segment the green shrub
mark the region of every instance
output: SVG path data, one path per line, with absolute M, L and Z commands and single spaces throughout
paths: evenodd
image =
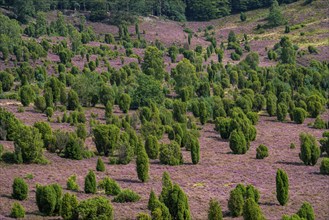
M 138 194 L 131 190 L 127 189 L 126 190 L 122 190 L 113 200 L 115 202 L 119 203 L 136 202 L 140 200 L 140 196 Z
M 67 183 L 67 188 L 68 190 L 77 191 L 79 190 L 79 186 L 76 181 L 76 175 L 72 175 L 68 178 Z
M 85 141 L 85 140 L 87 137 L 87 130 L 85 124 L 81 123 L 80 122 L 77 126 L 76 133 L 78 137 L 84 141 Z
M 270 116 L 274 116 L 276 114 L 277 110 L 276 104 L 277 102 L 277 97 L 272 93 L 271 93 L 267 96 L 266 103 L 266 108 L 269 115 Z
M 232 131 L 231 128 L 232 119 L 229 118 L 219 117 L 215 119 L 215 130 L 220 133 L 222 139 L 227 139 L 229 138 Z
M 171 192 L 170 191 L 169 202 L 169 208 L 168 206 L 169 211 L 172 216 L 173 219 L 182 219 L 191 220 L 191 216 L 189 207 L 188 198 L 184 191 L 180 188 L 178 184 L 174 184 L 174 185 Z
M 4 151 L 4 148 L 2 144 L 0 144 L 0 162 L 2 160 L 2 156 Z
M 183 158 L 179 144 L 175 141 L 173 141 L 169 144 L 165 144 L 161 145 L 160 152 L 160 163 L 162 164 L 171 165 L 171 166 L 183 164 Z
M 67 109 L 70 110 L 75 111 L 80 105 L 78 95 L 73 89 L 71 89 L 68 94 L 67 105 Z
M 137 218 L 135 219 L 140 220 L 151 220 L 152 219 L 150 215 L 146 213 L 138 213 Z
M 208 220 L 222 220 L 223 218 L 222 210 L 220 205 L 218 201 L 214 199 L 211 199 L 209 203 L 208 216 Z
M 268 157 L 268 148 L 264 145 L 261 144 L 256 150 L 257 154 L 256 152 L 256 159 L 265 159 L 263 158 Z
M 105 192 L 106 195 L 118 195 L 121 191 L 121 189 L 118 183 L 114 180 L 108 177 L 105 177 L 103 180 L 103 185 Z
M 243 219 L 246 220 L 261 220 L 265 219 L 263 215 L 259 206 L 253 199 L 250 198 L 245 201 L 243 209 Z
M 148 208 L 151 212 L 154 211 L 157 206 L 157 204 L 159 201 L 155 194 L 153 190 L 151 190 L 148 202 Z
M 106 171 L 105 170 L 105 166 L 103 160 L 99 157 L 97 161 L 96 170 L 102 172 Z
M 240 60 L 240 55 L 235 52 L 232 52 L 234 53 L 230 53 L 232 54 L 230 55 L 232 60 L 236 61 Z
M 241 12 L 240 15 L 240 20 L 243 21 L 241 22 L 246 21 L 247 17 L 245 13 L 243 12 Z
M 329 155 L 329 131 L 325 131 L 322 135 L 323 138 L 320 139 L 321 148 L 321 152 L 326 152 L 328 157 Z
M 233 189 L 230 193 L 230 196 L 228 202 L 228 207 L 232 217 L 236 217 L 241 216 L 243 212 L 244 200 L 243 192 L 240 190 L 236 188 L 237 189 Z
M 276 179 L 276 193 L 277 199 L 282 206 L 286 204 L 287 204 L 289 197 L 289 182 L 287 174 L 283 170 L 279 169 L 277 170 Z
M 190 140 L 189 140 L 191 143 L 190 150 L 191 148 L 191 155 L 192 163 L 194 164 L 198 164 L 200 159 L 200 146 L 199 141 L 197 137 L 192 136 Z
M 50 184 L 52 185 L 40 186 L 42 185 L 37 185 L 36 194 L 36 201 L 39 211 L 44 214 L 48 216 L 56 215 L 59 214 L 60 208 L 61 199 L 62 195 L 62 191 L 61 187 L 57 184 Z
M 249 199 L 249 198 L 253 199 L 256 203 L 258 203 L 260 198 L 260 194 L 257 188 L 256 188 L 252 185 L 248 185 L 245 189 L 245 194 L 244 192 L 245 196 L 244 195 L 245 199 Z
M 23 206 L 19 203 L 18 202 L 14 202 L 11 210 L 10 217 L 13 218 L 24 218 L 25 216 L 25 210 Z
M 105 220 L 113 220 L 114 218 L 114 213 L 113 208 L 110 202 L 107 198 L 103 197 L 94 197 L 81 201 L 77 209 L 79 219 L 84 220 L 96 220 L 100 219 Z
M 231 151 L 232 149 L 233 154 L 245 154 L 247 151 L 247 144 L 246 139 L 244 135 L 241 131 L 234 130 L 231 134 L 229 140 L 229 144 Z
M 53 115 L 54 111 L 52 107 L 47 107 L 45 111 L 46 116 L 49 118 L 51 118 Z
M 145 147 L 147 154 L 150 159 L 157 159 L 159 154 L 159 146 L 158 139 L 154 136 L 153 135 L 149 135 L 146 139 L 145 143 Z
M 23 106 L 29 106 L 29 105 L 34 99 L 35 94 L 34 91 L 30 85 L 25 85 L 21 87 L 19 91 L 20 99 Z
M 38 96 L 34 101 L 35 108 L 40 111 L 43 112 L 45 111 L 47 107 L 46 104 L 45 98 L 42 96 Z
M 254 126 L 255 125 L 257 124 L 259 120 L 259 116 L 258 113 L 254 112 L 248 112 L 246 116 L 247 116 L 247 117 L 251 122 Z
M 322 162 L 321 163 L 320 169 L 320 173 L 325 175 L 329 175 L 329 158 L 323 158 Z
M 285 121 L 286 115 L 287 117 L 288 109 L 288 108 L 285 103 L 281 102 L 280 102 L 277 107 L 277 117 L 278 121 Z
M 78 201 L 75 195 L 67 193 L 65 193 L 63 197 L 61 202 L 60 215 L 64 220 L 73 220 L 78 219 L 77 206 L 78 208 Z
M 316 117 L 315 122 L 314 120 L 313 128 L 320 129 L 326 129 L 327 125 L 326 127 L 326 123 L 321 117 L 317 116 L 319 117 Z
M 301 207 L 297 213 L 298 216 L 303 219 L 308 220 L 315 220 L 315 217 L 313 208 L 310 203 L 306 202 L 304 202 Z
M 142 182 L 146 182 L 149 178 L 149 159 L 145 149 L 143 145 L 139 146 L 138 147 L 136 162 L 136 168 L 138 176 L 138 179 L 142 181 Z
M 15 177 L 12 187 L 13 191 L 12 193 L 12 197 L 15 199 L 19 200 L 23 200 L 27 199 L 28 195 L 28 186 L 25 181 L 21 178 L 17 177 L 16 179 Z
M 301 151 L 299 155 L 300 159 L 302 160 L 305 165 L 310 165 L 314 166 L 317 162 L 318 158 L 320 157 L 321 151 L 319 147 L 318 146 L 317 139 L 316 141 L 315 137 L 310 134 L 305 133 L 301 133 L 300 136 L 301 147 Z
M 96 175 L 95 174 L 91 169 L 87 175 L 86 175 L 85 179 L 84 192 L 88 194 L 95 194 L 97 189 L 96 179 Z
M 306 117 L 307 112 L 302 108 L 296 108 L 293 110 L 293 114 L 292 112 L 294 122 L 296 122 L 298 124 L 302 124 L 304 121 Z
M 119 103 L 119 108 L 125 113 L 127 113 L 130 107 L 131 101 L 131 99 L 129 95 L 125 93 L 124 93 L 120 96 Z

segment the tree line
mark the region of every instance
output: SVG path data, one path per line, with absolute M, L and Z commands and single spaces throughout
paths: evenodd
M 91 11 L 90 18 L 92 20 L 103 20 L 110 15 L 118 16 L 125 19 L 127 15 L 141 15 L 146 16 L 151 15 L 167 17 L 167 18 L 178 21 L 193 20 L 198 20 L 203 21 L 218 18 L 232 14 L 242 12 L 259 8 L 268 7 L 272 4 L 273 0 L 0 0 L 0 6 L 8 7 L 8 8 L 12 7 L 18 20 L 26 23 L 29 17 L 34 17 L 39 11 L 62 10 Z M 279 4 L 285 4 L 294 2 L 297 0 L 278 0 Z

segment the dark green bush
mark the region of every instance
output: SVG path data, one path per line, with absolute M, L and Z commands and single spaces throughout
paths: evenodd
M 67 109 L 70 110 L 75 111 L 80 106 L 78 94 L 72 89 L 71 89 L 68 94 L 67 105 Z
M 95 194 L 97 189 L 96 179 L 96 175 L 95 174 L 91 169 L 87 175 L 86 175 L 85 179 L 84 192 L 88 194 Z
M 151 135 L 147 137 L 145 143 L 145 147 L 147 154 L 150 159 L 157 159 L 159 154 L 159 145 L 158 140 L 155 136 Z
M 62 195 L 62 191 L 61 187 L 57 184 L 50 184 L 52 185 L 40 186 L 42 185 L 37 185 L 36 194 L 36 200 L 39 211 L 44 214 L 48 216 L 56 215 L 59 214 Z
M 49 118 L 51 118 L 53 115 L 54 111 L 52 107 L 47 107 L 45 111 L 46 116 Z
M 136 168 L 138 176 L 138 179 L 142 181 L 142 182 L 146 182 L 149 178 L 149 171 L 150 167 L 149 163 L 149 159 L 144 146 L 142 145 L 140 146 L 138 146 L 137 153 L 136 164 Z
M 232 60 L 236 61 L 240 60 L 240 55 L 235 52 L 232 52 L 234 53 L 230 53 L 232 54 L 230 55 Z
M 191 220 L 191 216 L 189 207 L 188 198 L 184 191 L 180 188 L 178 184 L 174 184 L 174 185 L 171 192 L 170 191 L 169 202 L 169 206 L 168 208 L 173 219 L 182 219 Z
M 99 157 L 97 161 L 96 170 L 102 172 L 106 171 L 105 170 L 105 166 L 103 160 Z
M 220 134 L 223 139 L 227 139 L 229 138 L 232 131 L 231 128 L 232 119 L 229 118 L 219 117 L 215 119 L 215 130 L 220 133 Z
M 113 208 L 110 202 L 107 198 L 103 197 L 94 197 L 81 201 L 79 205 L 78 204 L 77 212 L 80 220 L 96 220 L 100 219 L 105 220 L 113 220 L 114 218 L 114 213 Z
M 78 208 L 78 201 L 75 195 L 67 193 L 65 193 L 63 197 L 61 202 L 60 215 L 64 220 L 73 220 L 78 219 L 77 206 Z
M 277 117 L 278 121 L 285 121 L 286 115 L 287 117 L 288 109 L 288 108 L 285 103 L 281 102 L 280 102 L 277 107 Z
M 300 136 L 301 147 L 301 151 L 299 155 L 300 159 L 304 162 L 305 165 L 310 165 L 314 166 L 317 162 L 318 158 L 320 157 L 321 151 L 319 147 L 318 146 L 317 139 L 316 141 L 315 137 L 310 134 L 305 133 L 301 133 Z
M 119 106 L 121 110 L 125 113 L 127 113 L 130 107 L 131 101 L 131 99 L 129 95 L 125 93 L 123 93 L 120 97 L 119 102 Z
M 12 193 L 12 197 L 15 199 L 19 200 L 23 200 L 27 199 L 28 195 L 28 186 L 26 182 L 21 178 L 17 177 L 16 179 L 15 177 L 12 187 L 13 191 Z
M 244 135 L 241 131 L 234 130 L 231 134 L 229 140 L 229 144 L 230 148 L 234 154 L 244 154 L 246 153 L 248 149 L 246 139 Z
M 208 216 L 208 220 L 222 220 L 223 218 L 222 210 L 220 205 L 218 201 L 214 199 L 211 199 L 209 203 Z
M 243 212 L 244 200 L 243 192 L 241 190 L 237 189 L 233 189 L 230 193 L 230 196 L 228 202 L 228 206 L 230 213 L 232 217 L 236 217 L 241 216 Z
M 264 145 L 261 144 L 256 150 L 257 154 L 256 152 L 256 159 L 265 159 L 263 158 L 268 157 L 268 148 Z
M 121 203 L 132 202 L 136 202 L 140 200 L 140 196 L 138 194 L 131 190 L 127 189 L 126 190 L 122 190 L 113 200 L 114 202 Z
M 276 179 L 276 193 L 277 199 L 282 206 L 287 204 L 289 197 L 289 182 L 288 177 L 285 171 L 284 171 L 280 169 L 277 170 Z
M 246 21 L 247 17 L 245 13 L 243 12 L 241 12 L 240 15 L 240 20 L 243 21 L 241 22 Z
M 35 108 L 40 111 L 43 112 L 45 111 L 47 107 L 46 104 L 45 98 L 42 96 L 38 96 L 34 101 Z
M 161 145 L 160 150 L 160 163 L 168 165 L 173 165 L 171 166 L 183 164 L 183 158 L 179 144 L 175 141 L 173 141 L 169 144 L 165 144 Z
M 76 182 L 76 175 L 73 175 L 69 177 L 67 181 L 67 188 L 68 190 L 77 191 L 79 190 L 79 186 Z
M 294 122 L 296 122 L 298 124 L 302 124 L 304 121 L 306 117 L 307 112 L 302 108 L 295 108 L 293 111 L 293 118 Z
M 23 106 L 29 106 L 29 105 L 34 99 L 35 93 L 31 86 L 29 85 L 25 85 L 21 87 L 19 91 L 20 99 Z
M 25 216 L 25 210 L 23 206 L 19 203 L 18 202 L 14 202 L 11 210 L 10 217 L 13 218 L 24 218 Z
M 272 93 L 271 93 L 267 96 L 266 103 L 266 108 L 269 115 L 270 116 L 274 116 L 276 114 L 277 110 L 277 97 Z
M 254 126 L 255 125 L 257 124 L 259 120 L 259 116 L 258 113 L 254 112 L 248 112 L 246 116 L 247 116 L 247 117 L 251 122 Z
M 138 213 L 137 217 L 135 218 L 138 220 L 152 220 L 152 219 L 150 215 L 146 213 Z
M 329 175 L 329 158 L 323 158 L 322 162 L 321 160 L 320 173 L 324 175 Z
M 87 130 L 85 124 L 81 123 L 80 122 L 77 126 L 76 133 L 78 137 L 84 141 L 85 141 L 85 140 L 87 137 Z

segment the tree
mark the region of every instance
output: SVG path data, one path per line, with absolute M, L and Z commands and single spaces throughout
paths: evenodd
M 35 12 L 35 9 L 33 4 L 33 0 L 14 0 L 13 3 L 13 5 L 14 11 L 17 17 L 17 19 L 23 23 L 27 23 L 29 17 L 30 17 L 34 16 Z
M 72 88 L 68 94 L 67 108 L 68 110 L 72 110 L 75 111 L 80 105 L 78 95 Z
M 25 106 L 29 106 L 29 105 L 34 99 L 35 94 L 32 88 L 28 85 L 25 85 L 21 87 L 19 92 L 22 105 Z
M 329 158 L 324 158 L 321 162 L 320 169 L 320 173 L 324 175 L 329 175 Z
M 95 194 L 97 189 L 95 188 L 97 187 L 96 180 L 96 176 L 92 170 L 90 170 L 88 174 L 87 174 L 85 178 L 85 182 L 84 189 L 85 193 L 90 194 L 88 193 Z
M 142 181 L 142 182 L 146 182 L 149 178 L 149 161 L 148 156 L 143 145 L 139 146 L 138 145 L 138 149 L 136 161 L 136 168 L 138 176 L 138 179 Z
M 178 184 L 174 184 L 174 185 L 170 194 L 169 200 L 170 202 L 168 207 L 173 219 L 190 220 L 191 220 L 191 216 L 188 202 L 188 198 L 186 194 L 184 192 L 179 186 Z
M 229 144 L 230 148 L 234 154 L 244 154 L 246 153 L 248 149 L 246 139 L 244 135 L 241 131 L 234 130 L 231 134 L 229 140 Z
M 187 119 L 186 118 L 186 103 L 182 102 L 183 101 L 176 100 L 173 105 L 173 116 L 174 120 L 175 120 L 180 123 L 185 123 Z
M 129 95 L 125 93 L 123 93 L 120 97 L 119 101 L 119 105 L 120 109 L 121 110 L 125 113 L 127 113 L 130 107 L 131 101 L 131 99 Z
M 184 58 L 178 63 L 175 69 L 175 71 L 173 71 L 173 78 L 175 81 L 175 90 L 178 94 L 180 91 L 180 90 L 188 86 L 193 86 L 197 82 L 196 69 L 194 65 L 188 59 Z
M 285 20 L 282 14 L 281 10 L 277 1 L 278 0 L 274 0 L 273 2 L 272 0 L 272 4 L 269 10 L 268 21 L 268 26 L 271 27 L 276 27 L 284 24 L 285 22 Z
M 65 193 L 62 199 L 60 212 L 60 216 L 65 220 L 73 220 L 78 218 L 77 208 L 78 206 L 78 201 L 75 195 L 74 194 L 66 193 Z
M 77 191 L 79 190 L 79 186 L 76 182 L 76 175 L 73 175 L 69 177 L 67 181 L 67 188 L 68 190 Z
M 162 176 L 162 189 L 160 197 L 160 201 L 163 202 L 168 208 L 170 205 L 170 194 L 173 188 L 173 185 L 170 176 L 168 172 L 164 172 Z
M 165 75 L 163 55 L 161 51 L 157 48 L 152 46 L 150 46 L 146 48 L 144 56 L 144 60 L 141 66 L 144 73 L 147 75 L 153 76 L 156 79 L 162 81 Z
M 39 211 L 44 214 L 48 216 L 59 214 L 60 210 L 60 206 L 62 198 L 62 191 L 61 187 L 57 184 L 50 184 L 52 185 L 40 186 L 42 185 L 37 185 L 36 192 L 36 201 Z
M 263 220 L 264 218 L 264 217 L 259 206 L 253 199 L 249 198 L 245 201 L 243 211 L 243 219 L 246 220 Z
M 41 163 L 46 161 L 43 157 L 42 151 L 43 145 L 42 137 L 37 128 L 25 126 L 24 126 L 22 127 L 21 127 L 20 131 L 14 142 L 15 148 L 15 153 L 16 161 L 19 163 Z
M 146 139 L 145 143 L 145 147 L 147 154 L 150 159 L 157 159 L 159 154 L 159 145 L 157 137 L 153 136 L 154 135 L 149 135 Z
M 277 109 L 276 105 L 277 101 L 277 97 L 272 93 L 271 93 L 269 94 L 268 95 L 266 101 L 266 108 L 269 115 L 270 116 L 274 116 L 276 113 Z
M 105 177 L 103 180 L 104 188 L 106 196 L 107 195 L 118 195 L 121 191 L 121 189 L 118 183 L 114 180 L 108 177 Z
M 191 147 L 191 153 L 192 163 L 194 164 L 198 164 L 200 159 L 200 146 L 199 141 L 197 137 L 193 137 L 192 140 L 189 140 L 192 142 Z
M 19 200 L 23 200 L 27 199 L 28 195 L 28 186 L 25 181 L 21 178 L 15 178 L 12 187 L 13 191 L 12 193 L 12 197 L 15 199 Z
M 213 1 L 215 0 L 203 0 L 205 1 L 199 0 L 189 0 L 191 1 L 187 1 L 186 14 L 188 20 L 193 20 L 204 21 L 213 19 L 229 15 L 230 11 L 230 8 L 229 1 L 225 0 Z
M 105 170 L 105 166 L 103 160 L 99 157 L 97 161 L 96 170 L 102 172 L 106 171 Z
M 101 124 L 94 127 L 93 132 L 94 136 L 94 140 L 98 153 L 103 154 L 106 156 L 113 152 L 114 149 L 118 143 L 119 140 L 120 130 L 116 125 L 103 125 Z
M 300 136 L 301 147 L 301 151 L 299 155 L 300 159 L 304 162 L 305 165 L 310 165 L 314 166 L 317 162 L 318 158 L 320 157 L 321 151 L 319 147 L 318 146 L 317 139 L 316 141 L 315 137 L 310 134 L 305 133 L 301 133 Z
M 228 202 L 228 207 L 231 214 L 231 216 L 236 217 L 241 216 L 243 212 L 244 201 L 243 192 L 237 188 L 235 189 L 234 189 L 230 192 L 230 196 Z
M 2 90 L 5 92 L 10 91 L 14 83 L 14 77 L 10 74 L 6 72 L 2 71 L 1 73 L 0 71 L 0 80 L 2 84 Z
M 208 220 L 222 220 L 223 218 L 222 210 L 220 205 L 218 201 L 214 199 L 211 199 L 209 203 L 208 216 Z
M 137 86 L 133 91 L 131 96 L 132 98 L 132 103 L 134 108 L 138 108 L 140 106 L 147 106 L 151 103 L 153 102 L 159 104 L 163 103 L 164 99 L 164 96 L 162 84 L 157 80 L 156 81 L 154 77 L 143 74 L 141 74 L 137 79 Z
M 35 108 L 40 111 L 43 112 L 45 111 L 47 107 L 46 104 L 45 98 L 42 96 L 38 96 L 34 101 Z
M 289 182 L 288 177 L 285 171 L 280 169 L 277 170 L 276 179 L 276 193 L 277 199 L 282 206 L 286 205 L 288 201 L 289 197 Z
M 282 47 L 281 51 L 281 55 L 280 58 L 282 63 L 285 64 L 295 64 L 296 62 L 296 52 L 293 46 L 291 41 L 290 41 L 288 37 L 285 36 L 281 38 L 280 42 L 280 46 Z
M 285 121 L 286 116 L 288 112 L 288 108 L 285 103 L 281 102 L 277 105 L 277 117 L 278 121 L 282 121 L 281 122 Z
M 246 21 L 247 17 L 245 13 L 243 12 L 241 12 L 240 15 L 240 19 L 242 22 Z

